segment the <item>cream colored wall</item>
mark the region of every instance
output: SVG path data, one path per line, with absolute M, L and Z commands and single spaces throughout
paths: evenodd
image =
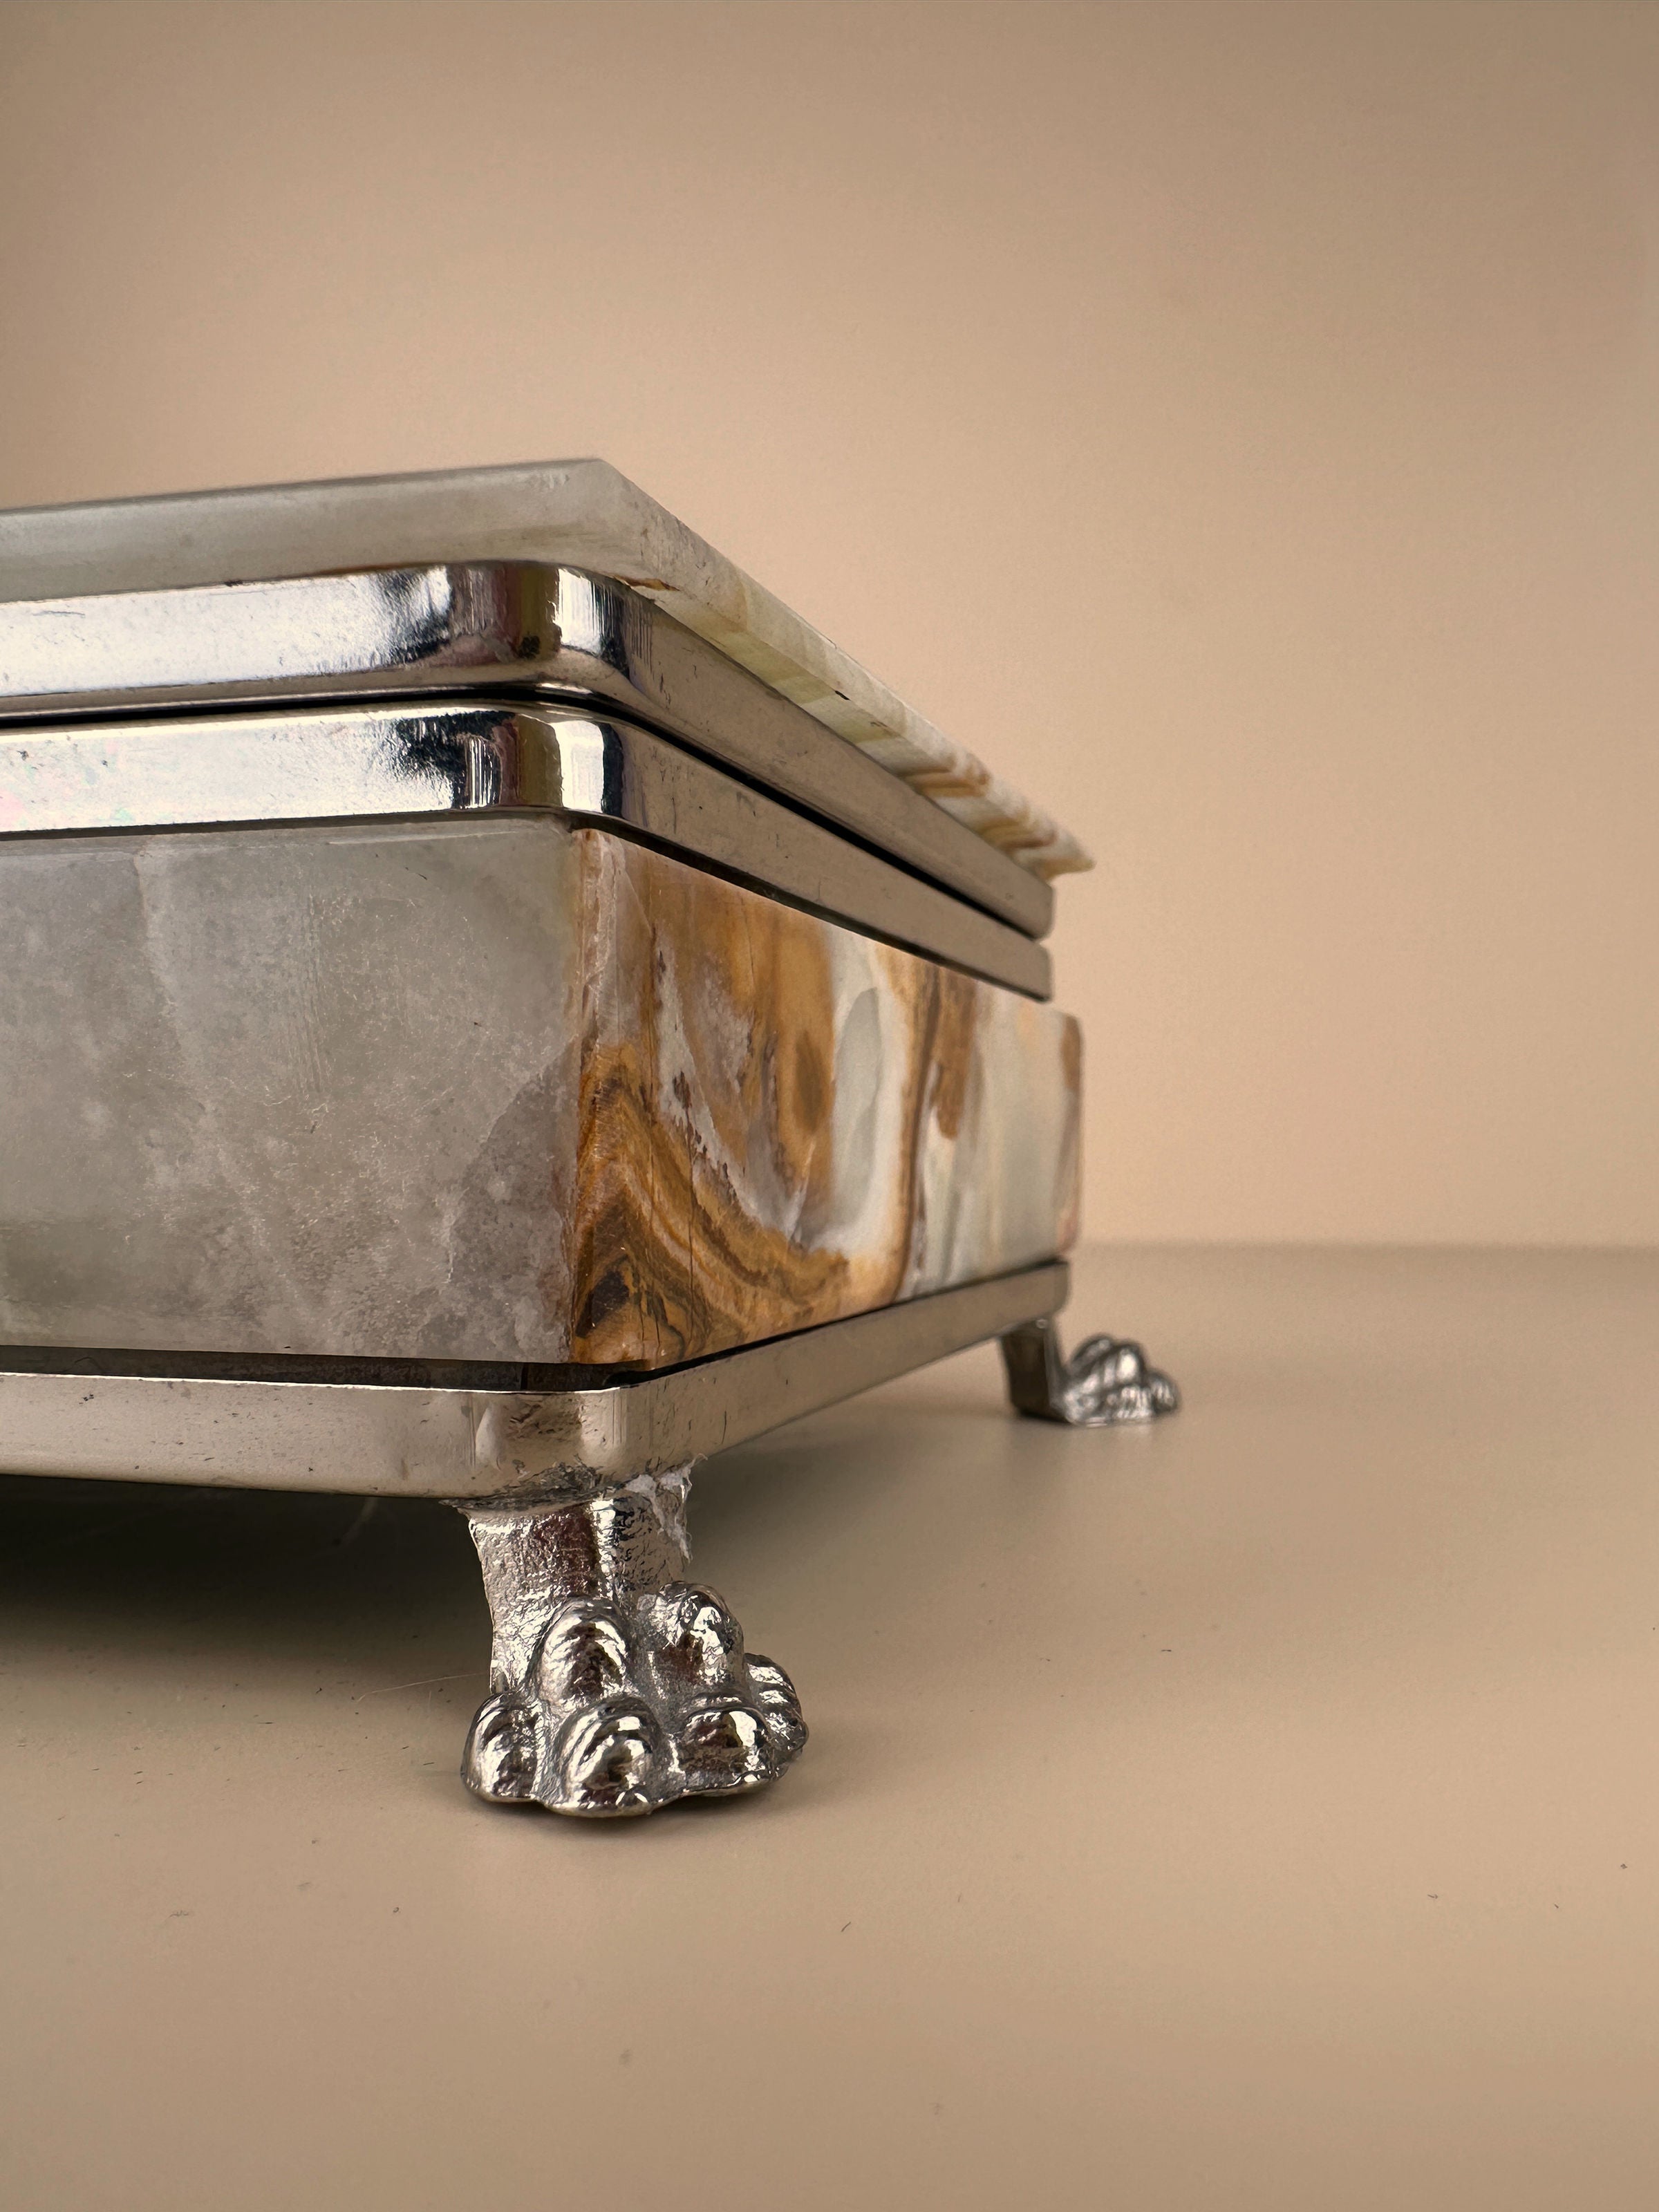
M 13 5 L 0 9 L 0 504 L 592 452 L 604 453 L 1083 833 L 1102 867 L 1062 886 L 1059 977 L 1090 1038 L 1089 1229 L 1122 1237 L 1642 1242 L 1659 1238 L 1659 365 L 1651 258 L 1659 234 L 1659 9 L 1596 4 L 705 5 Z

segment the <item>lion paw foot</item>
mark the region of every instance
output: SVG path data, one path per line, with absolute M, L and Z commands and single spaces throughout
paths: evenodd
M 1052 1321 L 1041 1320 L 1025 1325 L 1003 1338 L 1003 1351 L 1012 1401 L 1019 1412 L 1073 1425 L 1092 1426 L 1146 1421 L 1178 1410 L 1181 1395 L 1172 1378 L 1150 1364 L 1139 1344 L 1103 1334 L 1088 1338 L 1068 1360 L 1062 1356 Z
M 570 1599 L 558 1607 L 532 1644 L 522 1680 L 497 1688 L 475 1718 L 463 1759 L 463 1778 L 477 1794 L 498 1802 L 534 1802 L 562 1813 L 592 1818 L 647 1814 L 681 1796 L 750 1790 L 776 1778 L 800 1752 L 807 1732 L 788 1676 L 770 1661 L 746 1653 L 739 1623 L 714 1592 L 685 1583 L 642 1594 Z
M 1066 1379 L 1060 1395 L 1066 1421 L 1077 1425 L 1096 1425 L 1118 1422 L 1147 1420 L 1179 1409 L 1179 1392 L 1170 1377 L 1150 1365 L 1139 1344 L 1100 1334 L 1085 1340 L 1065 1364 Z

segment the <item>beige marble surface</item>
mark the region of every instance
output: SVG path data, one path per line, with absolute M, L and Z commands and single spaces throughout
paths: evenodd
M 217 1353 L 662 1365 L 1052 1256 L 1075 1235 L 1079 1056 L 1076 1024 L 1059 1012 L 859 936 L 604 834 L 530 817 L 0 842 L 0 886 L 11 938 L 0 1012 L 0 1343 Z
M 815 1324 L 1038 1261 L 1069 1248 L 1076 1235 L 1081 1047 L 1076 1024 L 1066 1014 L 767 900 L 643 848 L 583 831 L 585 975 L 571 1346 L 577 1358 L 655 1365 L 715 1352 L 784 1328 Z
M 1050 817 L 602 459 L 587 459 L 252 488 L 0 513 L 0 599 L 42 598 L 319 573 L 344 568 L 518 557 L 559 562 L 616 577 L 661 604 L 677 618 L 1035 872 L 1047 878 L 1092 865 L 1082 845 Z

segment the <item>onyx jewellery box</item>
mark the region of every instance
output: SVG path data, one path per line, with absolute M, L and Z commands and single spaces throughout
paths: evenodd
M 1176 1396 L 1133 1346 L 1098 1337 L 1065 1363 L 1052 1334 L 1077 1221 L 1080 1037 L 1050 1000 L 1051 878 L 1088 862 L 1070 836 L 603 462 L 586 461 L 14 511 L 0 525 L 0 1468 L 9 1473 L 434 1497 L 467 1515 L 494 1615 L 491 1684 L 464 1751 L 464 1778 L 484 1798 L 614 1815 L 771 1780 L 805 1741 L 794 1688 L 687 1568 L 689 1470 L 710 1452 L 975 1341 L 1000 1336 L 1018 1409 L 1071 1422 L 1149 1418 Z

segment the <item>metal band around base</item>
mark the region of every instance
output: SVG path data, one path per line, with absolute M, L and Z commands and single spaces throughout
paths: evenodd
M 517 1503 L 616 1485 L 689 1463 L 1060 1309 L 1068 1294 L 1069 1270 L 1059 1261 L 918 1298 L 632 1382 L 597 1389 L 528 1393 L 323 1383 L 166 1379 L 143 1376 L 0 1372 L 0 1468 L 22 1474 Z

